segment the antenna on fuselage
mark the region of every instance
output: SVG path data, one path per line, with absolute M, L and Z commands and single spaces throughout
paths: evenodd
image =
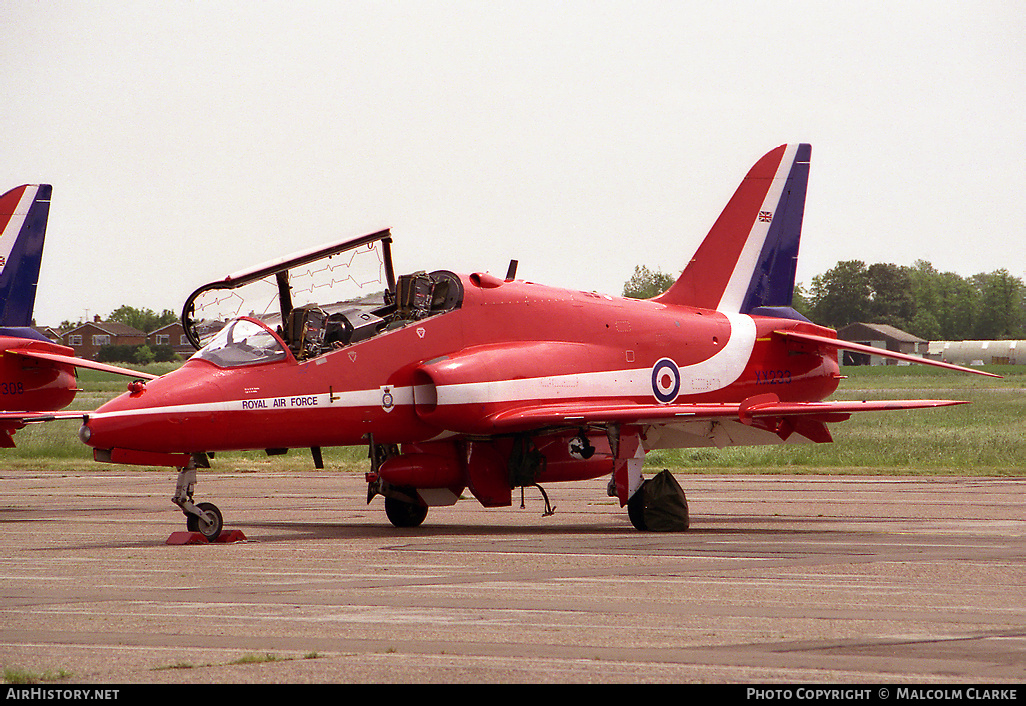
M 505 279 L 507 281 L 514 281 L 516 273 L 518 264 L 518 261 L 514 259 L 511 259 L 507 272 Z

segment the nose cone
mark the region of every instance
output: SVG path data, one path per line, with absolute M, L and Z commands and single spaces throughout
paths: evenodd
M 118 449 L 171 453 L 189 453 L 206 450 L 202 442 L 215 422 L 223 396 L 209 365 L 188 363 L 180 369 L 148 382 L 143 386 L 136 385 L 129 391 L 103 405 L 90 415 L 80 431 L 80 439 L 92 448 L 105 450 Z

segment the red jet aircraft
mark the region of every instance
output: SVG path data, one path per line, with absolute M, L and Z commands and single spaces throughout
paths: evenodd
M 221 512 L 211 503 L 193 503 L 197 467 L 206 467 L 209 453 L 224 450 L 311 448 L 319 468 L 321 446 L 367 445 L 371 460 L 368 500 L 383 494 L 387 518 L 398 527 L 419 526 L 430 506 L 454 504 L 466 488 L 486 507 L 510 506 L 513 488 L 610 476 L 609 489 L 639 529 L 645 529 L 642 461 L 650 449 L 832 441 L 826 424 L 845 420 L 854 412 L 932 407 L 961 403 L 943 400 L 825 401 L 841 380 L 836 351 L 849 350 L 961 370 L 967 369 L 836 340 L 835 331 L 811 323 L 790 308 L 811 149 L 799 143 L 774 148 L 753 166 L 678 280 L 667 292 L 647 301 L 555 288 L 515 279 L 515 261 L 504 279 L 487 273 L 419 272 L 394 278 L 388 230 L 303 253 L 202 286 L 186 302 L 182 321 L 197 348 L 218 327 L 216 335 L 179 369 L 121 395 L 89 415 L 79 434 L 99 461 L 179 467 L 175 503 L 185 511 L 188 527 L 215 539 L 222 528 Z M 293 306 L 296 274 L 375 249 L 386 285 L 378 298 Z M 201 300 L 229 301 L 238 289 L 258 281 L 271 288 L 274 311 L 217 322 L 199 315 Z
M 74 349 L 54 343 L 31 328 L 33 311 L 52 190 L 50 184 L 21 185 L 0 196 L 0 353 L 0 447 L 14 447 L 12 435 L 27 423 L 62 418 L 82 418 L 83 414 L 58 412 L 70 404 L 78 390 L 75 373 L 77 366 L 150 380 L 154 376 L 74 357 Z

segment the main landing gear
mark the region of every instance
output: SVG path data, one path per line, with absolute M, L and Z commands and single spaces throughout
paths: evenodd
M 172 501 L 182 509 L 186 516 L 186 523 L 188 531 L 199 532 L 209 542 L 217 541 L 223 527 L 223 520 L 221 512 L 216 505 L 206 502 L 193 504 L 193 493 L 196 482 L 196 468 L 194 462 L 190 462 L 189 466 L 181 469 L 178 476 L 176 491 Z
M 428 506 L 409 502 L 393 497 L 385 497 L 385 513 L 392 525 L 398 528 L 413 528 L 422 524 L 428 514 Z
M 367 476 L 368 486 L 367 503 L 369 504 L 376 495 L 384 496 L 386 517 L 395 528 L 412 528 L 420 526 L 426 518 L 429 509 L 428 505 L 420 501 L 414 488 L 405 486 L 395 487 L 384 481 L 379 474 L 380 465 L 389 459 L 399 455 L 399 447 L 393 444 L 375 444 L 373 434 L 368 434 L 369 447 L 368 453 L 371 464 L 371 471 Z

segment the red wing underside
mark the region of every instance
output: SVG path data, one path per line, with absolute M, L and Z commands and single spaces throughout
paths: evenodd
M 828 422 L 843 421 L 856 412 L 920 409 L 962 404 L 966 402 L 949 400 L 889 400 L 867 401 L 781 402 L 773 395 L 759 395 L 741 403 L 674 405 L 641 405 L 597 403 L 576 403 L 561 405 L 540 405 L 499 412 L 491 416 L 489 420 L 497 431 L 511 431 L 545 427 L 609 423 L 648 425 L 670 424 L 705 419 L 729 419 L 746 423 L 793 418 L 805 418 L 811 421 Z

